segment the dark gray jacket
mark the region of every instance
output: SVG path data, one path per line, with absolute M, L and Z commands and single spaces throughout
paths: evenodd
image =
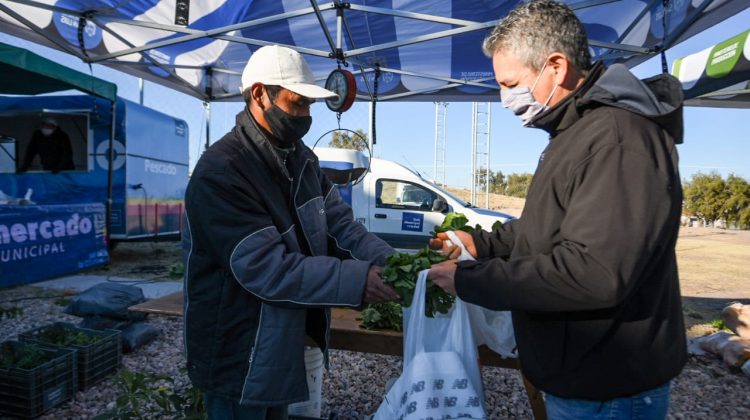
M 238 113 L 236 127 L 203 154 L 192 175 L 186 193 L 186 222 L 182 237 L 185 256 L 185 338 L 189 376 L 195 385 L 202 391 L 250 405 L 277 406 L 308 399 L 303 352 L 306 334 L 315 340 L 327 356 L 330 315 L 329 306 L 360 306 L 371 261 L 382 264 L 393 249 L 353 220 L 351 208 L 341 199 L 337 189 L 320 170 L 316 155 L 299 140 L 284 164 L 248 112 Z
M 605 70 L 598 64 L 578 90 L 531 122 L 550 133 L 550 143 L 542 155 L 529 190 L 522 216 L 492 233 L 475 234 L 478 255 L 485 261 L 460 263 L 456 276 L 456 289 L 461 299 L 497 310 L 512 310 L 520 361 L 525 375 L 537 388 L 560 397 L 603 400 L 630 395 L 662 385 L 677 375 L 686 361 L 686 341 L 682 315 L 675 249 L 680 219 L 682 199 L 676 144 L 682 141 L 682 93 L 680 83 L 668 74 L 640 82 L 621 64 Z

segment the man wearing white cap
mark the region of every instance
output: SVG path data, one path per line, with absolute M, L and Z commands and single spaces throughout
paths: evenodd
M 19 168 L 19 172 L 24 172 L 29 169 L 35 157 L 39 156 L 40 163 L 43 170 L 55 173 L 64 170 L 73 170 L 74 166 L 71 143 L 68 135 L 59 128 L 57 120 L 52 117 L 45 117 L 40 125 L 39 129 L 35 130 L 30 141 L 25 154 L 23 162 Z
M 209 418 L 234 419 L 287 418 L 286 405 L 308 399 L 304 360 L 305 336 L 317 343 L 327 360 L 331 306 L 355 306 L 397 299 L 395 291 L 384 284 L 379 274 L 392 248 L 353 220 L 351 208 L 343 202 L 336 188 L 321 171 L 315 154 L 301 141 L 311 125 L 310 106 L 316 99 L 335 97 L 334 93 L 315 85 L 313 76 L 302 55 L 286 47 L 266 46 L 253 53 L 242 74 L 242 92 L 247 106 L 236 116 L 236 127 L 203 154 L 193 172 L 186 194 L 186 221 L 182 239 L 185 258 L 185 339 L 189 377 L 205 395 Z

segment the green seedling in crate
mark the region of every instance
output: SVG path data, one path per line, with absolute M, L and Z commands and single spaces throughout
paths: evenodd
M 0 369 L 8 369 L 15 368 L 29 370 L 41 365 L 49 360 L 48 355 L 35 346 L 29 345 L 13 346 L 11 342 L 4 342 L 0 348 Z

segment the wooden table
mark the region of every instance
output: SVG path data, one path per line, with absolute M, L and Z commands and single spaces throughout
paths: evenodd
M 358 319 L 360 312 L 350 309 L 334 308 L 330 311 L 332 315 L 330 339 L 330 348 L 332 349 L 401 356 L 403 351 L 403 333 L 390 330 L 368 330 L 360 327 Z M 180 291 L 160 298 L 147 301 L 130 307 L 130 311 L 169 316 L 183 316 L 183 293 Z M 515 369 L 520 369 L 518 359 L 502 357 L 484 345 L 479 347 L 480 362 L 484 365 Z M 535 419 L 540 420 L 546 419 L 546 411 L 541 393 L 529 382 L 523 377 L 525 387 Z
M 152 299 L 142 303 L 129 307 L 129 311 L 151 314 L 182 317 L 183 315 L 183 292 L 179 291 L 156 299 Z

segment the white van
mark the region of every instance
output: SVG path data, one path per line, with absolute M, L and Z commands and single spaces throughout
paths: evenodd
M 376 158 L 370 160 L 360 151 L 332 148 L 315 148 L 314 150 L 320 161 L 320 166 L 330 179 L 337 184 L 343 199 L 352 206 L 355 219 L 395 248 L 406 249 L 416 249 L 426 246 L 435 226 L 440 225 L 448 212 L 459 212 L 467 217 L 471 226 L 479 224 L 488 231 L 496 221 L 505 222 L 514 218 L 510 215 L 473 206 L 424 178 L 417 173 L 395 162 Z

